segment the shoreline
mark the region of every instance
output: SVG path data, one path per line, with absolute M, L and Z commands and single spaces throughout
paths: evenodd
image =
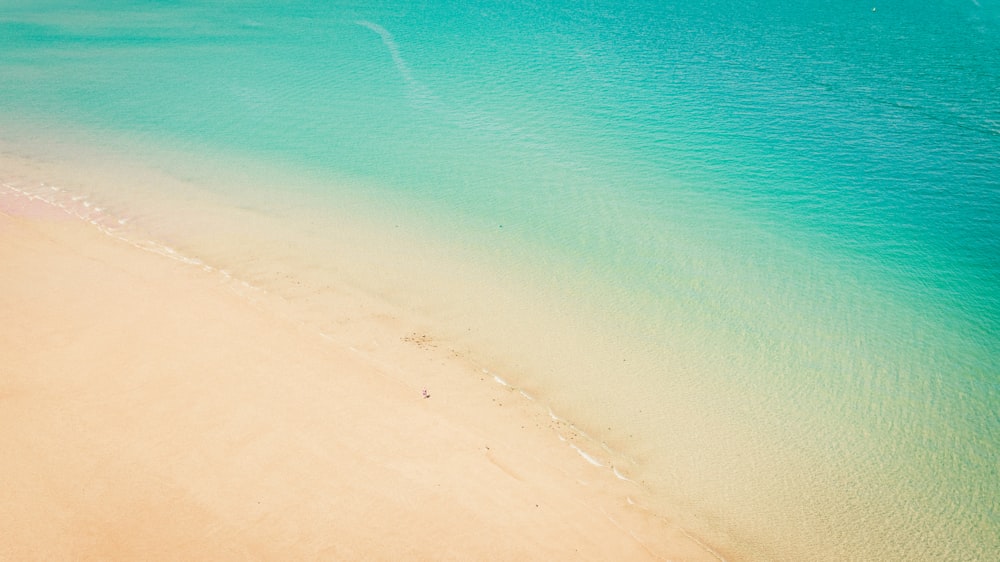
M 0 528 L 11 540 L 0 553 L 5 557 L 152 558 L 191 554 L 236 557 L 497 558 L 647 559 L 663 556 L 691 560 L 718 560 L 679 527 L 632 504 L 643 491 L 609 467 L 599 468 L 586 460 L 586 444 L 559 447 L 561 421 L 507 386 L 425 335 L 402 326 L 382 326 L 377 350 L 360 350 L 344 344 L 357 333 L 317 333 L 280 311 L 280 302 L 266 296 L 251 298 L 210 268 L 138 250 L 41 201 L 6 196 L 0 215 L 5 273 L 0 279 L 3 306 L 14 319 L 0 334 L 7 351 L 3 442 L 7 460 Z

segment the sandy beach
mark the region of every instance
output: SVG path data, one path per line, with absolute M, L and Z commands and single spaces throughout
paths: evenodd
M 577 451 L 572 427 L 423 333 L 388 321 L 366 333 L 320 334 L 282 310 L 281 304 L 211 270 L 137 248 L 43 202 L 7 193 L 0 197 L 0 474 L 0 560 L 225 559 L 712 560 L 717 558 L 665 517 L 641 509 L 643 485 L 618 478 L 611 467 L 591 465 L 580 452 L 594 445 L 581 440 Z M 380 345 L 359 349 L 349 343 L 361 337 Z

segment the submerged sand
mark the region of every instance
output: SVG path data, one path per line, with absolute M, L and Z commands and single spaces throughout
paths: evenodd
M 212 270 L 140 249 L 42 202 L 0 192 L 0 496 L 0 559 L 268 559 L 713 560 L 717 557 L 663 516 L 642 509 L 643 485 L 618 478 L 610 466 L 594 466 L 579 453 L 594 444 L 574 441 L 572 428 L 427 335 L 388 320 L 361 335 L 348 323 L 342 333 L 321 334 L 283 311 L 281 303 Z

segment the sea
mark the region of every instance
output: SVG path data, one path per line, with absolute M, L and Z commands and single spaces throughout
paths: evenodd
M 811 0 L 703 0 L 346 1 L 0 0 L 0 189 L 54 201 L 108 232 L 285 299 L 303 322 L 331 333 L 381 319 L 425 333 L 590 437 L 582 459 L 634 482 L 640 502 L 729 560 L 1000 560 L 1000 4 L 994 0 Z M 347 294 L 381 304 L 368 320 L 348 315 L 339 304 Z

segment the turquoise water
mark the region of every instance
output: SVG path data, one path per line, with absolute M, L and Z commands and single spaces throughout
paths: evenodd
M 437 249 L 418 256 L 454 278 L 499 279 L 407 304 L 469 331 L 466 343 L 506 367 L 504 377 L 525 386 L 635 462 L 626 468 L 688 529 L 734 559 L 992 560 L 1000 557 L 1000 7 L 988 0 L 929 3 L 628 2 L 288 3 L 101 2 L 2 2 L 0 13 L 0 136 L 43 162 L 74 150 L 70 138 L 155 166 L 237 207 L 253 206 L 290 231 L 305 228 L 297 213 L 314 213 L 308 237 L 321 248 L 347 214 L 410 229 L 371 243 L 372 265 L 433 283 L 432 275 L 392 251 L 418 239 Z M 334 258 L 305 250 L 296 263 L 335 269 Z M 103 197 L 128 201 L 145 186 L 122 183 Z M 180 220 L 146 215 L 151 225 Z M 212 255 L 210 241 L 194 249 Z

